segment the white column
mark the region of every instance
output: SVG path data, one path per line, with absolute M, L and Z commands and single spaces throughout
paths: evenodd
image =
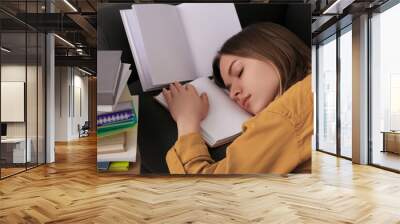
M 353 20 L 352 28 L 353 32 L 352 39 L 353 52 L 352 57 L 353 66 L 352 67 L 353 72 L 352 87 L 352 96 L 353 94 L 352 106 L 352 162 L 360 164 L 368 164 L 368 38 L 368 15 L 361 15 L 361 16 Z
M 47 123 L 46 130 L 46 141 L 47 145 L 46 152 L 46 163 L 51 163 L 55 161 L 55 147 L 54 143 L 55 129 L 55 49 L 54 34 L 47 34 L 46 39 L 46 59 L 47 63 L 46 70 L 46 91 L 47 89 L 46 96 L 47 94 L 46 103 L 46 115 L 47 115 L 46 119 Z
M 50 33 L 46 35 L 46 163 L 50 163 L 55 162 L 55 146 L 54 142 L 55 130 L 55 45 L 54 34 Z M 49 14 L 49 12 L 54 12 L 54 6 L 51 1 L 46 1 L 46 10 Z

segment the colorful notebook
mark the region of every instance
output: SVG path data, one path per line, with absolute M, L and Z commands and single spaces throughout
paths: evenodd
M 107 114 L 99 115 L 97 117 L 97 126 L 99 127 L 114 123 L 124 122 L 125 121 L 134 120 L 135 118 L 135 116 L 131 108 L 130 110 L 120 111 L 119 111 Z
M 134 126 L 138 123 L 135 121 L 130 121 L 128 122 L 119 123 L 117 124 L 113 124 L 101 127 L 97 129 L 97 136 L 99 137 L 103 137 L 112 135 L 124 132 L 130 129 L 131 128 L 136 127 Z
M 110 163 L 111 162 L 97 162 L 97 169 L 101 171 L 107 171 L 109 167 Z
M 101 138 L 102 137 L 109 136 L 125 132 L 136 125 L 138 120 L 132 102 L 124 102 L 119 104 L 118 104 L 115 112 L 107 113 L 102 113 L 97 116 L 97 125 L 98 127 L 97 132 L 97 136 Z
M 129 169 L 129 162 L 127 161 L 121 161 L 117 162 L 111 162 L 108 169 L 110 171 L 128 171 Z

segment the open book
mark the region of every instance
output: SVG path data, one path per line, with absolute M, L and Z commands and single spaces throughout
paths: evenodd
M 208 76 L 212 75 L 212 61 L 218 51 L 226 40 L 241 30 L 241 26 L 233 3 L 215 3 L 211 4 L 203 3 L 184 3 L 176 6 L 164 4 L 141 4 L 133 5 L 131 9 L 120 11 L 126 33 L 135 62 L 141 84 L 144 91 L 154 89 L 158 89 L 174 81 L 182 81 L 193 80 L 199 77 Z
M 194 86 L 200 95 L 203 92 L 207 93 L 209 101 L 209 109 L 207 117 L 200 123 L 202 137 L 210 147 L 216 147 L 229 142 L 241 134 L 241 127 L 244 122 L 252 116 L 231 100 L 225 91 L 220 88 L 211 80 L 204 76 L 189 83 Z M 162 93 L 155 97 L 155 99 L 167 108 L 169 108 Z

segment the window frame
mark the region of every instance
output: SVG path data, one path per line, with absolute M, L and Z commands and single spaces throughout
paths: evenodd
M 395 6 L 400 4 L 400 0 L 389 0 L 375 9 L 368 11 L 368 36 L 367 34 L 368 42 L 368 66 L 367 73 L 368 81 L 368 109 L 367 113 L 368 119 L 368 150 L 367 157 L 368 165 L 379 168 L 385 170 L 397 173 L 400 173 L 400 170 L 399 170 L 382 165 L 373 162 L 373 141 L 372 118 L 372 95 L 373 91 L 372 86 L 372 53 L 373 55 L 372 46 L 372 40 L 373 42 L 372 33 L 372 19 L 374 18 L 374 14 L 381 14 Z
M 316 45 L 316 61 L 315 59 L 316 66 L 316 98 L 316 123 L 317 121 L 316 128 L 316 151 L 322 152 L 327 154 L 346 159 L 351 161 L 352 158 L 342 155 L 341 150 L 341 129 L 340 106 L 341 101 L 340 92 L 341 71 L 340 60 L 340 37 L 348 32 L 352 32 L 352 23 L 350 23 L 345 26 L 326 38 L 320 41 Z M 320 68 L 319 59 L 320 55 L 319 54 L 319 50 L 321 43 L 325 44 L 331 41 L 336 41 L 336 86 L 336 153 L 329 152 L 325 150 L 320 148 L 319 137 L 319 120 L 320 122 L 319 115 L 319 79 L 320 75 L 319 72 Z

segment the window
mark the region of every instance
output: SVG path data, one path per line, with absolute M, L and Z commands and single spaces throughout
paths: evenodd
M 352 158 L 352 38 L 351 25 L 343 29 L 340 39 L 340 104 L 340 155 L 345 157 Z
M 335 35 L 319 45 L 317 58 L 318 68 L 318 106 L 318 140 L 318 149 L 324 151 L 332 153 L 336 153 L 336 75 L 336 37 Z
M 2 140 L 0 146 L 0 179 L 10 176 L 45 163 L 45 60 L 46 56 L 45 47 L 45 34 L 36 29 L 32 28 L 10 15 L 0 12 L 0 82 L 1 98 L 0 111 L 3 116 L 0 122 L 2 126 Z M 42 12 L 41 5 L 44 5 L 44 1 L 35 1 L 33 2 L 19 2 L 18 5 L 22 13 L 37 13 Z M 14 101 L 4 96 L 14 96 Z
M 378 165 L 397 170 L 400 170 L 400 82 L 400 64 L 398 58 L 400 50 L 400 32 L 397 28 L 400 20 L 400 3 L 379 14 L 374 14 L 371 20 L 371 61 L 371 85 L 370 112 L 371 128 L 370 133 L 372 144 L 371 160 L 372 164 Z M 389 148 L 390 145 L 395 147 Z

